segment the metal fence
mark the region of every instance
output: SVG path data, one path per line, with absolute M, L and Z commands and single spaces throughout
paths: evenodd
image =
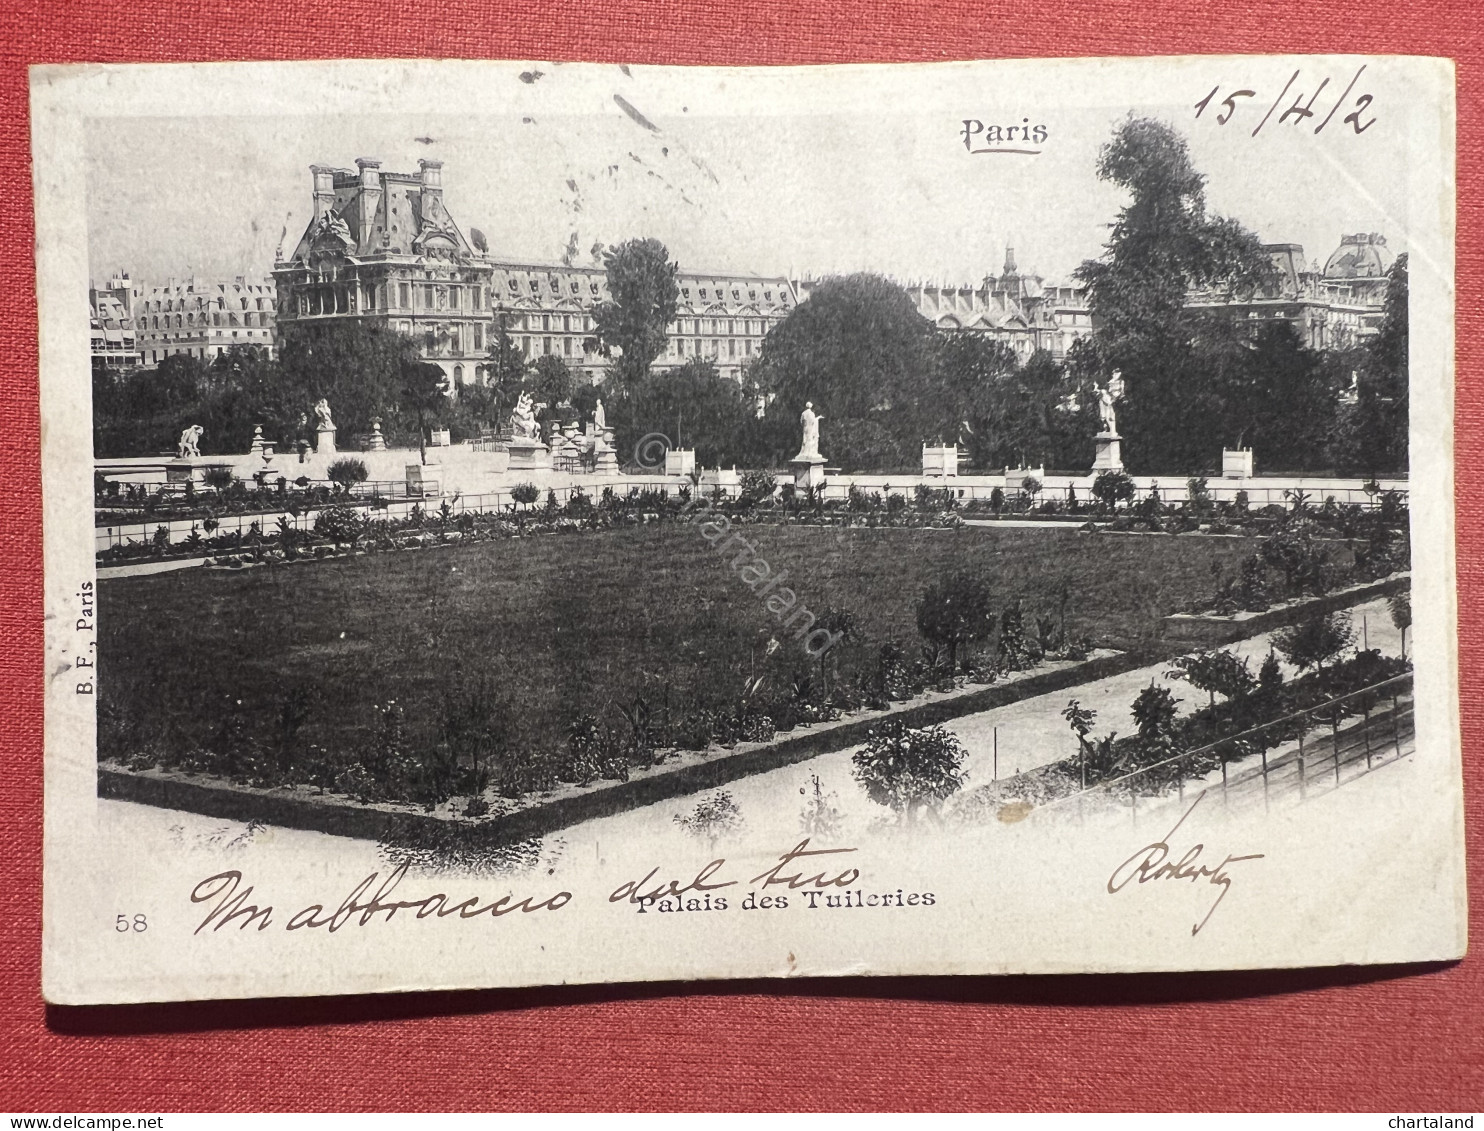
M 1183 803 L 1188 791 L 1204 791 L 1229 808 L 1258 803 L 1267 806 L 1280 797 L 1307 798 L 1312 792 L 1331 789 L 1415 752 L 1415 726 L 1412 673 L 1408 672 L 1100 783 L 1037 808 L 1035 814 L 1073 812 L 1079 817 L 1123 810 L 1134 823 L 1155 812 L 1165 814 L 1171 802 Z

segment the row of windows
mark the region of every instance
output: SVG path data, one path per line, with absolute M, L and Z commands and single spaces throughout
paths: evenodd
M 199 334 L 185 333 L 174 334 L 162 333 L 158 335 L 149 335 L 150 340 L 156 338 L 167 341 L 199 340 L 203 335 Z M 231 332 L 231 338 L 236 339 L 240 336 L 250 339 L 254 338 L 260 331 L 250 329 L 241 331 L 234 329 Z M 273 334 L 268 330 L 261 330 L 262 338 L 271 340 Z M 226 332 L 224 331 L 220 334 L 208 335 L 215 339 L 225 340 Z
M 199 326 L 240 326 L 270 325 L 273 317 L 271 313 L 258 314 L 251 312 L 239 315 L 235 312 L 228 312 L 225 321 L 221 312 L 212 312 L 209 323 L 206 314 L 202 313 L 199 317 Z M 168 329 L 172 327 L 171 315 L 164 315 L 163 327 L 160 316 L 140 317 L 140 329 Z M 195 314 L 174 314 L 173 327 L 197 326 L 198 319 Z
M 729 358 L 750 357 L 754 355 L 754 339 L 709 339 L 709 351 L 705 339 L 672 338 L 666 350 L 670 356 L 718 358 L 724 356 Z
M 429 329 L 424 331 L 424 352 L 429 355 L 443 354 L 460 355 L 468 353 L 481 353 L 484 349 L 484 328 L 482 324 L 475 323 L 470 325 L 455 324 L 447 328 L 445 332 Z M 408 332 L 408 328 L 404 326 L 403 332 Z
M 217 309 L 225 310 L 228 299 L 220 298 L 215 300 L 197 297 L 193 303 L 185 299 L 180 300 L 179 310 L 184 311 L 188 309 L 199 310 L 210 309 L 214 301 Z M 177 308 L 174 300 L 155 300 L 142 302 L 138 308 L 143 311 L 174 312 Z M 272 308 L 271 300 L 259 296 L 254 300 L 244 297 L 240 299 L 241 310 L 245 311 L 254 309 L 260 311 Z
M 142 363 L 148 365 L 156 365 L 172 354 L 182 355 L 204 359 L 223 356 L 228 347 L 218 345 L 201 347 L 187 346 L 183 347 L 150 349 L 139 354 Z
M 696 288 L 699 300 L 723 301 L 726 296 L 725 288 L 719 286 Z M 507 287 L 510 293 L 519 294 L 522 289 L 520 280 L 512 277 L 507 279 Z M 551 294 L 561 294 L 561 284 L 555 277 L 549 277 L 546 281 Z M 527 281 L 528 290 L 534 295 L 542 292 L 541 280 L 532 278 Z M 600 295 L 600 282 L 591 279 L 588 284 L 589 293 L 594 296 Z M 569 294 L 576 295 L 581 294 L 581 283 L 572 280 L 569 285 Z M 746 293 L 747 301 L 758 301 L 758 292 L 756 288 L 749 288 Z M 742 288 L 731 288 L 731 298 L 735 301 L 742 301 Z M 688 302 L 691 297 L 691 286 L 682 286 L 681 297 Z M 780 289 L 778 295 L 779 301 L 786 305 L 789 301 L 788 291 Z M 769 288 L 762 291 L 762 299 L 769 302 L 773 301 L 773 290 Z

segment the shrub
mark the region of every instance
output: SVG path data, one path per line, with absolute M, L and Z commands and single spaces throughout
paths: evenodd
M 1274 643 L 1278 651 L 1293 665 L 1303 671 L 1313 667 L 1322 669 L 1324 664 L 1352 646 L 1354 634 L 1349 613 L 1336 612 L 1312 617 L 1298 625 L 1283 630 L 1274 635 Z
M 364 516 L 356 509 L 344 506 L 332 506 L 319 512 L 314 521 L 314 533 L 334 543 L 347 543 L 354 542 L 364 527 Z
M 1208 486 L 1208 481 L 1206 477 L 1192 477 L 1187 480 L 1187 509 L 1196 514 L 1201 515 L 1211 514 L 1214 510 L 1214 502 Z
M 343 489 L 348 490 L 355 484 L 365 482 L 369 476 L 367 466 L 362 460 L 352 457 L 341 457 L 330 464 L 327 473 L 327 478 Z
M 1000 617 L 999 662 L 1007 670 L 1021 670 L 1042 659 L 1043 651 L 1039 644 L 1028 636 L 1025 630 L 1024 617 L 1020 603 L 1016 601 L 1004 609 Z
M 720 838 L 738 833 L 744 823 L 738 806 L 728 791 L 721 791 L 711 797 L 700 801 L 689 814 L 683 816 L 677 814 L 674 818 L 675 823 L 692 835 L 707 841 L 713 851 Z
M 1258 687 L 1262 692 L 1270 694 L 1276 693 L 1285 680 L 1276 653 L 1271 649 L 1260 668 L 1258 678 Z
M 511 494 L 513 501 L 523 507 L 527 507 L 535 503 L 540 496 L 539 488 L 533 483 L 520 483 L 513 488 Z
M 916 604 L 916 622 L 923 637 L 930 642 L 948 649 L 950 674 L 956 670 L 959 648 L 989 637 L 993 630 L 994 620 L 989 587 L 982 578 L 966 572 L 958 572 L 928 586 Z
M 593 513 L 594 507 L 591 498 L 579 487 L 574 486 L 570 491 L 568 498 L 562 509 L 564 516 L 575 519 L 585 519 Z
M 1263 561 L 1283 574 L 1288 593 L 1295 595 L 1308 593 L 1318 596 L 1328 591 L 1332 577 L 1328 553 L 1314 541 L 1309 523 L 1288 523 L 1264 539 L 1260 552 Z
M 1104 470 L 1095 477 L 1091 490 L 1094 497 L 1108 509 L 1113 509 L 1118 502 L 1128 502 L 1134 498 L 1135 486 L 1133 479 L 1125 472 L 1117 470 Z
M 1167 688 L 1152 685 L 1141 690 L 1132 705 L 1131 712 L 1138 726 L 1138 735 L 1145 747 L 1168 747 L 1172 744 L 1178 701 Z
M 230 467 L 222 466 L 209 466 L 203 472 L 203 481 L 206 486 L 218 491 L 225 491 L 233 484 L 235 477 Z
M 1249 669 L 1248 661 L 1227 650 L 1216 650 L 1193 656 L 1185 656 L 1175 660 L 1175 669 L 1168 673 L 1171 678 L 1188 680 L 1197 689 L 1207 691 L 1212 705 L 1218 693 L 1228 699 L 1238 699 L 1255 689 L 1257 682 Z
M 468 767 L 466 781 L 469 792 L 478 797 L 490 783 L 492 766 L 498 763 L 506 749 L 510 729 L 510 713 L 508 705 L 487 681 L 481 681 L 459 693 L 447 696 L 444 701 L 440 735 L 451 757 L 444 764 L 432 767 L 435 791 L 446 797 L 462 783 L 453 780 L 463 767 Z
M 865 746 L 853 756 L 854 775 L 872 801 L 890 808 L 909 825 L 915 821 L 919 810 L 925 808 L 936 817 L 942 802 L 962 787 L 965 777 L 962 768 L 966 753 L 956 737 L 940 726 L 917 729 L 908 728 L 899 720 L 888 720 L 878 729 L 870 731 Z
M 771 471 L 750 469 L 742 472 L 740 476 L 740 488 L 739 501 L 745 506 L 752 506 L 772 500 L 777 490 L 777 483 L 774 475 Z

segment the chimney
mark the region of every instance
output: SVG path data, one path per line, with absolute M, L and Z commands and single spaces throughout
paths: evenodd
M 371 237 L 382 198 L 382 187 L 379 161 L 367 158 L 356 158 L 356 164 L 360 172 L 360 187 L 359 221 L 357 233 L 362 245 L 359 249 L 363 254 L 372 250 Z
M 1018 273 L 1013 246 L 1007 245 L 1006 250 L 1003 275 L 1014 277 Z
M 419 165 L 421 176 L 421 214 L 425 219 L 436 215 L 442 210 L 435 205 L 441 205 L 442 197 L 441 171 L 443 162 L 435 160 L 419 159 Z
M 314 209 L 313 217 L 316 222 L 333 209 L 335 198 L 333 170 L 329 167 L 316 165 L 312 165 Z

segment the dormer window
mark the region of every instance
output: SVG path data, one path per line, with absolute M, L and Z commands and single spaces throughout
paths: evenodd
M 748 290 L 748 296 L 749 300 L 756 300 L 756 290 Z
M 699 298 L 703 300 L 707 298 L 707 288 L 700 288 L 698 294 L 699 292 Z
M 515 278 L 508 279 L 508 287 L 511 292 L 518 292 L 518 282 Z
M 599 294 L 599 285 L 595 282 L 590 284 L 590 290 L 593 295 Z
M 737 289 L 733 289 L 732 296 L 734 300 L 740 299 L 740 291 Z
M 690 297 L 690 290 L 687 286 L 687 288 L 682 288 L 682 294 L 684 298 L 688 300 Z M 704 295 L 704 292 L 701 293 Z

